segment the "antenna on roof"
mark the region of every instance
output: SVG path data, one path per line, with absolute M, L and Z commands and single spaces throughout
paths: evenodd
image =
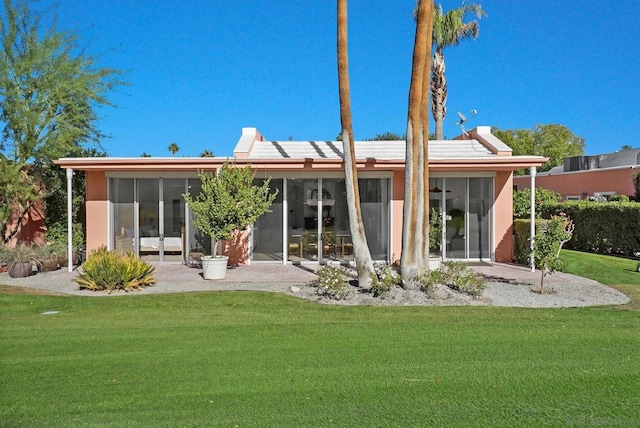
M 471 109 L 471 115 L 468 119 L 466 116 L 459 112 L 457 112 L 458 118 L 459 116 L 459 121 L 454 123 L 459 126 L 460 126 L 462 132 L 466 137 L 470 137 L 466 131 L 464 124 L 474 117 L 477 113 L 477 110 L 473 109 L 472 111 Z

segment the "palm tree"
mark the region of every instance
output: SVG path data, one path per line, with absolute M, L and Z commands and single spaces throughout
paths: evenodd
M 179 146 L 174 142 L 172 142 L 168 147 L 168 149 L 174 157 L 179 150 Z
M 353 131 L 352 124 L 350 101 L 349 73 L 348 68 L 347 0 L 337 0 L 337 46 L 338 68 L 340 112 L 345 170 L 345 185 L 346 189 L 350 231 L 352 239 L 359 286 L 365 289 L 371 288 L 371 277 L 374 272 L 372 258 L 368 246 L 365 234 L 361 210 L 357 174 Z
M 457 46 L 461 40 L 473 38 L 477 38 L 479 31 L 479 20 L 465 22 L 465 17 L 469 14 L 475 14 L 479 19 L 487 15 L 479 4 L 471 3 L 467 4 L 463 2 L 460 8 L 451 10 L 444 14 L 440 4 L 434 5 L 433 28 L 432 40 L 435 50 L 431 70 L 432 114 L 436 124 L 435 138 L 439 140 L 443 138 L 443 124 L 446 114 L 447 86 L 445 74 L 445 62 L 443 50 L 450 46 Z
M 433 0 L 421 0 L 416 11 L 417 24 L 414 44 L 412 69 L 409 93 L 408 114 L 406 138 L 405 179 L 401 266 L 401 274 L 405 283 L 428 268 L 429 234 L 429 170 L 428 146 L 429 136 L 428 129 L 429 115 L 428 108 L 430 59 L 431 55 L 433 19 Z
M 205 149 L 204 151 L 200 153 L 199 157 L 214 157 L 214 153 L 210 150 L 209 149 Z

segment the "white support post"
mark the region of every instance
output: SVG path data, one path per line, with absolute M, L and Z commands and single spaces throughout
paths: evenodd
M 67 216 L 68 238 L 68 272 L 73 272 L 73 244 L 72 240 L 73 236 L 73 232 L 72 227 L 73 227 L 72 210 L 72 180 L 74 172 L 71 168 L 66 168 L 67 186 Z
M 531 192 L 530 207 L 530 250 L 531 250 L 530 263 L 531 272 L 535 272 L 534 246 L 535 232 L 535 211 L 536 207 L 535 200 L 535 187 L 536 167 L 530 167 L 530 188 Z

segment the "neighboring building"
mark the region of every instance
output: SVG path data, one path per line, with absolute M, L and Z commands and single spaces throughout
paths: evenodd
M 574 200 L 587 199 L 599 195 L 606 196 L 616 194 L 634 197 L 635 189 L 632 179 L 633 174 L 640 168 L 640 149 L 626 149 L 612 153 L 590 156 L 578 156 L 566 158 L 563 165 L 557 166 L 546 172 L 539 172 L 536 176 L 536 186 L 552 190 L 560 194 L 567 200 Z M 515 176 L 514 185 L 519 189 L 529 187 L 530 183 L 530 176 Z
M 353 248 L 349 232 L 341 141 L 268 141 L 254 128 L 244 128 L 234 151 L 236 165 L 251 164 L 257 179 L 271 178 L 271 186 L 280 190 L 270 212 L 261 217 L 251 229 L 226 244 L 231 256 L 230 263 L 352 261 Z M 230 158 L 106 158 L 63 158 L 55 162 L 67 170 L 69 178 L 73 169 L 86 171 L 87 250 L 92 250 L 102 245 L 112 249 L 132 250 L 149 261 L 166 262 L 184 262 L 210 251 L 211 242 L 192 227 L 182 193 L 199 193 L 198 170 L 214 171 Z M 512 261 L 512 198 L 514 170 L 542 165 L 547 159 L 539 156 L 512 156 L 511 149 L 490 133 L 490 127 L 479 127 L 469 132 L 469 137 L 429 143 L 430 171 L 430 205 L 443 213 L 444 220 L 442 256 L 446 259 Z M 363 215 L 368 243 L 374 260 L 397 261 L 401 254 L 405 145 L 405 141 L 359 141 L 355 143 Z

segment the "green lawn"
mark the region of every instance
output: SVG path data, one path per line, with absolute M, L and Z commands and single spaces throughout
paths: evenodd
M 625 305 L 626 309 L 640 310 L 640 274 L 637 270 L 638 261 L 629 259 L 567 250 L 562 250 L 561 255 L 561 259 L 565 267 L 565 272 L 581 276 L 595 280 L 603 284 L 610 285 L 623 292 L 632 299 L 628 305 Z
M 607 308 L 559 309 L 521 309 L 482 307 L 338 307 L 317 305 L 280 294 L 245 292 L 202 293 L 94 298 L 21 294 L 5 287 L 0 288 L 0 427 L 58 427 L 293 426 L 454 426 L 638 426 L 640 422 L 640 312 Z M 55 315 L 41 315 L 46 310 L 61 311 Z

